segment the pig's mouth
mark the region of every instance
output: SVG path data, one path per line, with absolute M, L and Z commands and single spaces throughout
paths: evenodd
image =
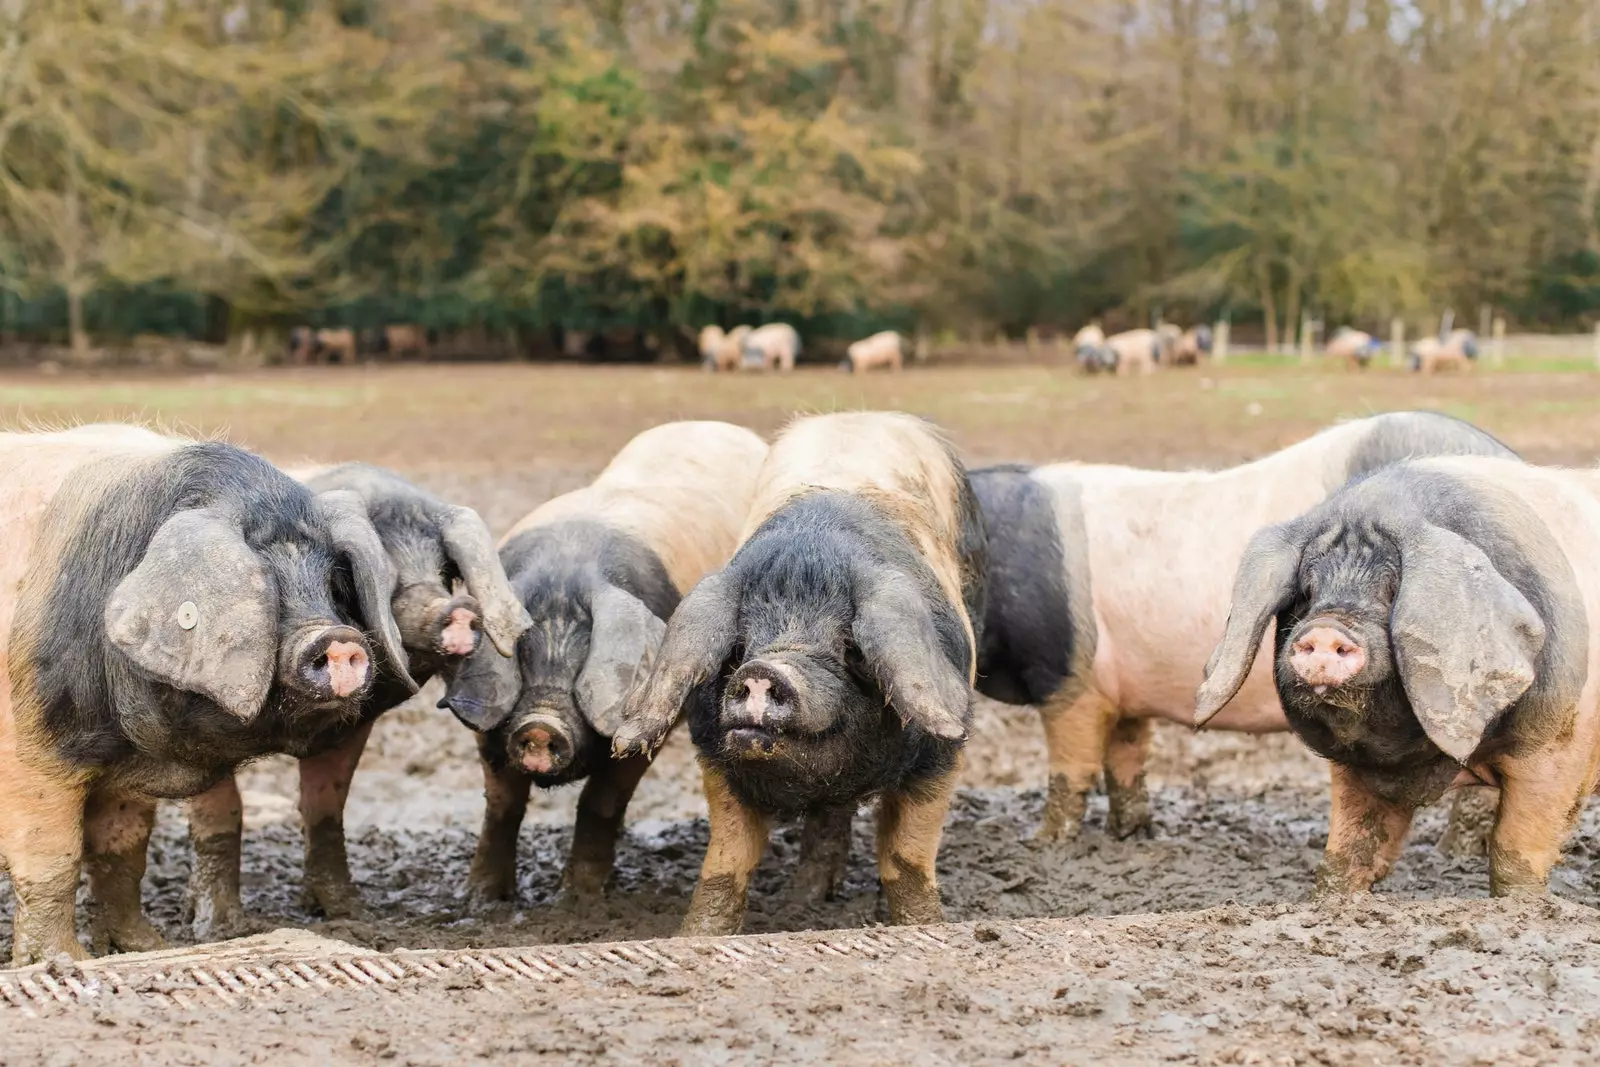
M 784 739 L 775 731 L 764 726 L 742 725 L 726 729 L 723 738 L 723 751 L 731 758 L 745 760 L 765 760 L 779 757 L 784 747 Z

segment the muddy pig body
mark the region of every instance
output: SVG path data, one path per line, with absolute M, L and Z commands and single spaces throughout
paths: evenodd
M 1253 463 L 1217 472 L 1160 472 L 1071 463 L 1034 468 L 1002 467 L 974 471 L 973 481 L 990 533 L 990 590 L 976 687 L 993 699 L 1040 708 L 1051 770 L 1045 814 L 1036 840 L 1073 838 L 1080 831 L 1089 791 L 1103 771 L 1110 802 L 1108 829 L 1115 837 L 1150 832 L 1151 816 L 1144 772 L 1154 718 L 1188 723 L 1192 712 L 1192 687 L 1225 623 L 1232 571 L 1250 537 L 1260 526 L 1299 514 L 1351 479 L 1408 456 L 1457 453 L 1511 456 L 1511 451 L 1480 430 L 1444 415 L 1402 412 L 1344 423 Z M 1288 728 L 1265 663 L 1246 678 L 1239 695 L 1214 726 L 1259 734 Z
M 683 931 L 698 934 L 734 933 L 743 922 L 750 876 L 765 847 L 772 819 L 805 816 L 804 847 L 794 890 L 805 899 L 836 891 L 847 859 L 850 819 L 862 799 L 880 797 L 877 859 L 890 917 L 896 923 L 938 921 L 941 911 L 933 865 L 970 718 L 970 684 L 982 615 L 984 530 L 963 466 L 929 424 L 905 414 L 855 413 L 799 419 L 778 438 L 766 460 L 738 550 L 725 568 L 701 582 L 674 614 L 650 678 L 630 697 L 614 750 L 625 755 L 652 749 L 681 714 L 686 716 L 700 758 L 712 836 Z
M 518 601 L 531 613 L 536 625 L 518 640 L 513 661 L 485 649 L 474 655 L 450 684 L 444 701 L 478 734 L 486 787 L 486 815 L 470 875 L 469 894 L 479 902 L 510 900 L 515 895 L 517 837 L 532 786 L 548 787 L 583 780 L 572 850 L 563 880 L 566 892 L 581 896 L 601 892 L 611 873 L 615 846 L 628 802 L 650 760 L 644 755 L 613 761 L 610 751 L 624 696 L 647 670 L 679 599 L 706 573 L 723 565 L 734 550 L 767 448 L 751 431 L 720 422 L 680 422 L 659 426 L 634 437 L 589 486 L 549 501 L 520 521 L 501 543 L 500 556 Z
M 1331 761 L 1332 803 L 1328 841 L 1317 882 L 1321 893 L 1363 892 L 1388 873 L 1403 845 L 1414 811 L 1461 778 L 1497 783 L 1501 794 L 1489 844 L 1491 891 L 1497 895 L 1542 891 L 1600 771 L 1600 474 L 1531 467 L 1489 457 L 1415 460 L 1379 471 L 1296 518 L 1264 529 L 1253 537 L 1239 564 L 1228 621 L 1197 697 L 1196 724 L 1203 725 L 1224 709 L 1257 658 L 1270 664 L 1290 726 L 1313 750 Z
M 8 669 L 0 684 L 0 845 L 16 891 L 13 958 L 19 965 L 63 952 L 82 955 L 74 930 L 73 904 L 81 867 L 89 873 L 95 950 L 157 948 L 162 940 L 140 911 L 139 891 L 156 800 L 202 793 L 244 761 L 272 752 L 299 750 L 331 726 L 358 718 L 380 657 L 404 677 L 407 663 L 388 601 L 394 579 L 373 530 L 347 495 L 318 498 L 260 458 L 227 445 L 164 437 L 136 427 L 97 425 L 56 433 L 0 435 L 0 480 L 7 544 L 0 563 L 0 626 Z
M 332 466 L 302 468 L 289 472 L 322 500 L 331 495 L 353 499 L 374 530 L 395 574 L 390 605 L 409 664 L 409 678 L 387 666 L 380 668 L 358 718 L 329 725 L 299 748 L 300 810 L 305 841 L 304 892 L 307 902 L 331 919 L 360 915 L 365 909 L 350 874 L 344 829 L 344 811 L 352 778 L 376 718 L 409 699 L 418 684 L 451 671 L 483 642 L 492 656 L 509 657 L 520 634 L 532 624 L 505 578 L 490 532 L 476 512 L 440 500 L 393 472 L 357 462 Z M 198 937 L 210 939 L 238 932 L 247 923 L 239 894 L 242 805 L 236 782 L 231 775 L 187 804 L 196 861 L 189 892 L 189 907 Z

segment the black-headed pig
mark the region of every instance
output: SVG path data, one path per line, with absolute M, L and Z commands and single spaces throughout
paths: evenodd
M 1198 693 L 1195 720 L 1201 726 L 1227 706 L 1264 646 L 1291 729 L 1332 764 L 1332 808 L 1328 841 L 1318 879 L 1321 892 L 1362 892 L 1387 874 L 1399 854 L 1415 810 L 1457 782 L 1498 783 L 1501 797 L 1489 844 L 1491 890 L 1497 895 L 1542 890 L 1600 771 L 1600 493 L 1600 476 L 1484 458 L 1413 460 L 1379 471 L 1292 520 L 1266 528 L 1253 537 L 1239 565 L 1228 622 Z
M 164 437 L 136 427 L 94 425 L 56 433 L 0 435 L 0 503 L 7 548 L 0 556 L 0 636 L 9 670 L 0 679 L 0 848 L 16 891 L 12 961 L 21 965 L 60 954 L 83 955 L 74 930 L 74 900 L 81 868 L 89 874 L 95 951 L 157 948 L 162 940 L 140 910 L 139 890 L 157 798 L 180 798 L 203 792 L 245 760 L 292 748 L 335 724 L 356 721 L 373 684 L 378 656 L 406 669 L 384 582 L 388 570 L 374 534 L 339 498 L 324 501 L 258 457 L 228 445 Z
M 500 556 L 516 597 L 536 622 L 518 641 L 511 661 L 483 648 L 468 661 L 448 686 L 445 702 L 463 723 L 478 731 L 486 788 L 486 815 L 470 874 L 469 895 L 479 902 L 510 900 L 515 894 L 517 837 L 532 785 L 544 788 L 582 780 L 572 851 L 563 879 L 566 892 L 579 896 L 601 892 L 611 873 L 616 842 L 628 803 L 650 760 L 644 754 L 613 761 L 610 749 L 628 690 L 647 673 L 670 617 L 685 592 L 733 553 L 767 447 L 753 432 L 721 422 L 691 421 L 660 425 L 633 438 L 590 485 L 547 502 L 519 522 L 501 543 Z
M 970 719 L 970 685 L 983 609 L 984 527 L 962 465 L 930 424 L 905 414 L 853 413 L 798 419 L 773 443 L 738 550 L 724 569 L 700 582 L 674 614 L 650 677 L 629 699 L 614 750 L 625 755 L 649 751 L 684 714 L 700 757 L 712 836 L 683 931 L 698 934 L 734 933 L 743 922 L 751 873 L 765 848 L 771 819 L 804 816 L 809 821 L 798 881 L 807 892 L 826 893 L 842 881 L 851 816 L 862 799 L 879 796 L 878 867 L 892 922 L 937 922 L 941 915 L 934 862 Z

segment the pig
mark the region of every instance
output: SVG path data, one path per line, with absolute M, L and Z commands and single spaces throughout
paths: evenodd
M 784 372 L 792 371 L 797 357 L 801 350 L 801 341 L 795 328 L 785 323 L 770 323 L 748 332 L 742 339 L 742 368 L 748 370 L 776 370 Z
M 904 340 L 897 331 L 887 330 L 850 344 L 845 358 L 839 368 L 852 374 L 880 368 L 895 371 L 903 370 L 904 359 Z
M 157 798 L 183 798 L 203 792 L 245 760 L 296 748 L 335 724 L 356 719 L 373 684 L 377 656 L 404 681 L 408 664 L 389 603 L 395 577 L 371 524 L 348 494 L 316 496 L 257 456 L 225 444 L 173 438 L 130 426 L 87 426 L 63 432 L 0 434 L 0 481 L 7 549 L 0 557 L 0 640 L 8 667 L 0 683 L 0 849 L 14 887 L 13 964 L 22 965 L 63 954 L 83 958 L 73 918 L 80 868 L 86 870 L 93 904 L 91 939 L 96 952 L 160 948 L 162 939 L 140 910 L 140 888 Z
M 429 345 L 427 331 L 421 327 L 413 325 L 390 325 L 383 328 L 383 339 L 384 347 L 389 355 L 396 358 L 408 353 L 416 353 L 420 359 L 427 360 L 429 353 Z
M 299 746 L 300 807 L 305 841 L 304 897 L 328 918 L 360 917 L 366 911 L 350 874 L 344 831 L 344 809 L 353 775 L 376 718 L 409 698 L 415 685 L 437 675 L 447 676 L 480 645 L 480 632 L 489 636 L 487 655 L 509 658 L 519 636 L 533 624 L 502 570 L 489 529 L 474 510 L 445 503 L 390 471 L 357 462 L 291 472 L 321 499 L 330 494 L 354 499 L 375 531 L 396 578 L 390 605 L 410 667 L 410 680 L 391 670 L 380 670 L 359 717 L 334 723 Z M 206 940 L 235 934 L 247 926 L 240 895 L 241 798 L 231 774 L 186 805 L 196 858 L 187 905 L 197 936 Z
M 1463 454 L 1514 457 L 1512 452 L 1493 437 L 1459 420 L 1428 412 L 1399 412 L 1344 423 L 1255 462 L 1217 472 L 1160 472 L 1071 463 L 1034 468 L 1013 465 L 974 470 L 972 479 L 989 534 L 989 598 L 976 682 L 979 691 L 998 701 L 1039 707 L 1049 761 L 1048 798 L 1035 841 L 1041 844 L 1075 837 L 1080 832 L 1088 793 L 1103 770 L 1111 807 L 1106 830 L 1116 837 L 1151 834 L 1152 818 L 1144 777 L 1153 717 L 1188 723 L 1192 712 L 1192 690 L 1226 617 L 1230 572 L 1256 529 L 1300 513 L 1348 481 L 1409 456 Z M 1288 728 L 1268 671 L 1255 673 L 1217 727 L 1253 733 L 1277 732 Z
M 737 551 L 726 567 L 701 581 L 673 614 L 649 678 L 627 699 L 612 750 L 625 759 L 653 751 L 680 716 L 685 716 L 700 760 L 711 839 L 681 932 L 701 935 L 737 933 L 745 914 L 750 876 L 761 857 L 772 819 L 805 816 L 804 847 L 794 885 L 800 900 L 814 900 L 838 891 L 847 861 L 851 817 L 864 797 L 878 795 L 878 867 L 891 923 L 938 922 L 942 914 L 934 868 L 940 836 L 971 720 L 971 679 L 983 616 L 985 530 L 963 466 L 931 424 L 897 413 L 847 413 L 797 419 L 776 439 L 761 470 Z
M 739 369 L 744 341 L 750 332 L 750 326 L 739 326 L 725 333 L 719 325 L 708 325 L 701 330 L 698 340 L 698 348 L 701 356 L 703 368 L 709 372 L 732 371 Z
M 318 329 L 314 335 L 314 354 L 320 356 L 330 363 L 335 361 L 345 364 L 350 364 L 356 361 L 358 350 L 355 332 L 347 327 L 335 329 Z
M 1491 892 L 1496 896 L 1544 893 L 1553 866 L 1600 774 L 1600 630 L 1600 473 L 1536 468 L 1503 459 L 1451 457 L 1414 460 L 1378 471 L 1298 516 L 1258 531 L 1241 557 L 1226 626 L 1197 693 L 1194 722 L 1203 726 L 1226 708 L 1259 657 L 1269 662 L 1290 727 L 1312 750 L 1330 761 L 1331 823 L 1316 888 L 1323 895 L 1365 892 L 1389 873 L 1400 852 L 1415 811 L 1459 781 L 1497 783 L 1501 794 L 1488 849 Z
M 1210 355 L 1212 348 L 1212 332 L 1210 326 L 1202 325 L 1184 331 L 1173 340 L 1169 359 L 1171 364 L 1175 366 L 1198 365 L 1201 359 Z
M 1327 343 L 1324 354 L 1330 360 L 1342 360 L 1350 367 L 1359 369 L 1367 367 L 1376 353 L 1381 350 L 1381 344 L 1368 333 L 1345 326 L 1339 329 Z
M 1472 330 L 1459 329 L 1451 331 L 1442 338 L 1424 337 L 1410 348 L 1408 355 L 1409 369 L 1422 373 L 1435 373 L 1444 369 L 1470 370 L 1476 360 L 1478 353 L 1476 336 Z
M 612 761 L 609 748 L 634 678 L 648 671 L 674 608 L 704 574 L 724 565 L 735 547 L 767 448 L 761 438 L 746 429 L 719 422 L 693 421 L 660 425 L 633 438 L 590 485 L 549 501 L 522 519 L 504 539 L 499 553 L 518 600 L 539 620 L 519 641 L 511 662 L 483 648 L 450 681 L 443 703 L 478 734 L 486 797 L 485 818 L 469 875 L 468 898 L 480 907 L 515 898 L 516 844 L 532 785 L 546 788 L 584 780 L 563 888 L 575 900 L 599 895 L 609 879 L 626 806 L 651 760 L 643 754 Z
M 1114 371 L 1116 366 L 1116 355 L 1106 344 L 1106 336 L 1098 323 L 1092 323 L 1078 330 L 1073 339 L 1074 354 L 1083 372 L 1093 374 L 1102 370 Z

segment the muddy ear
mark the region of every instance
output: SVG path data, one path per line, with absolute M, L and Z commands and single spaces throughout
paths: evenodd
M 349 559 L 354 577 L 359 607 L 366 626 L 376 633 L 391 668 L 414 694 L 420 688 L 409 674 L 409 663 L 398 624 L 393 613 L 392 600 L 397 582 L 396 570 L 369 516 L 362 496 L 351 490 L 334 490 L 320 493 L 313 498 L 314 511 L 327 530 L 336 549 Z
M 649 753 L 659 746 L 676 721 L 691 690 L 713 677 L 731 653 L 736 642 L 740 588 L 735 578 L 725 571 L 705 577 L 681 602 L 669 621 L 649 677 L 627 697 L 613 740 L 613 754 L 617 757 Z
M 472 596 L 476 599 L 483 613 L 483 629 L 503 657 L 512 657 L 518 637 L 533 625 L 533 620 L 512 588 L 501 563 L 489 530 L 477 512 L 467 508 L 451 508 L 441 527 L 441 539 L 446 551 L 455 563 Z
M 517 659 L 504 657 L 494 648 L 482 642 L 457 668 L 447 684 L 440 706 L 449 708 L 463 724 L 478 732 L 487 732 L 501 725 L 512 712 L 521 693 L 521 674 Z
M 928 601 L 909 579 L 897 574 L 883 574 L 870 579 L 856 601 L 853 637 L 868 666 L 874 671 L 887 698 L 905 725 L 914 724 L 933 735 L 952 742 L 966 739 L 970 716 L 971 692 L 968 677 L 946 658 Z
M 137 567 L 116 585 L 103 614 L 109 641 L 142 670 L 180 689 L 207 697 L 244 722 L 251 721 L 262 709 L 272 682 L 277 654 L 278 594 L 265 566 L 244 540 L 238 521 L 216 509 L 179 511 L 158 528 Z
M 589 655 L 576 683 L 577 702 L 584 716 L 601 736 L 612 737 L 621 725 L 625 699 L 649 674 L 667 628 L 639 599 L 608 583 L 590 598 L 592 623 Z
M 1546 626 L 1524 595 L 1504 578 L 1480 548 L 1453 532 L 1421 521 L 1395 537 L 1401 551 L 1401 579 L 1390 614 L 1390 634 L 1398 671 L 1412 709 L 1432 742 L 1461 763 L 1476 750 L 1490 724 L 1531 686 L 1536 676 L 1535 661 L 1545 642 Z
M 1293 597 L 1304 547 L 1309 539 L 1309 528 L 1293 522 L 1264 528 L 1253 536 L 1243 555 L 1236 576 L 1229 615 L 1222 638 L 1206 664 L 1204 681 L 1198 690 L 1194 723 L 1202 727 L 1231 701 L 1248 676 L 1269 623 Z

